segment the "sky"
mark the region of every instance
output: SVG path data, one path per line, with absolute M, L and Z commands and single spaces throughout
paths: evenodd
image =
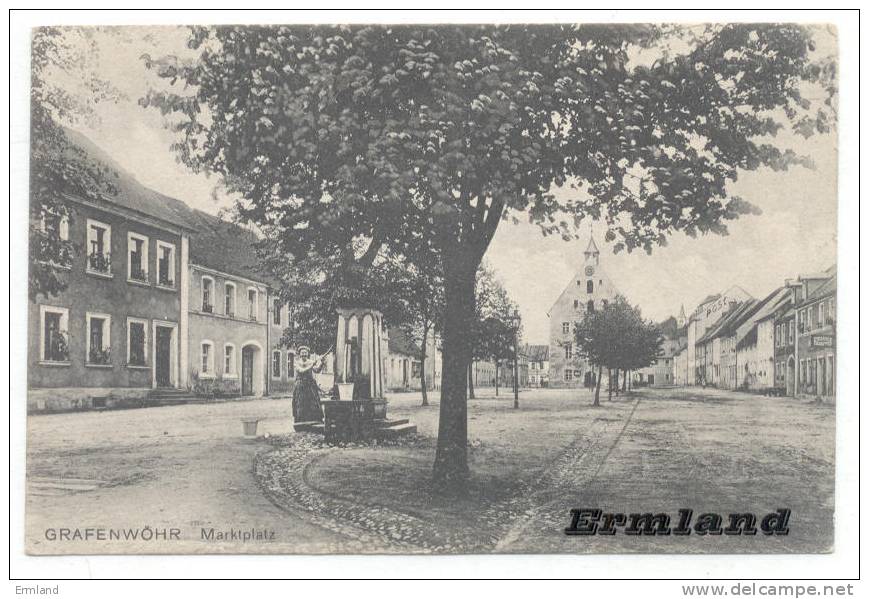
M 580 239 L 566 243 L 558 236 L 543 237 L 535 224 L 502 222 L 485 257 L 519 307 L 527 343 L 548 344 L 548 309 L 580 268 L 591 230 L 601 251 L 601 260 L 616 286 L 632 303 L 640 306 L 645 317 L 659 321 L 677 313 L 683 304 L 688 314 L 703 297 L 737 284 L 756 297 L 763 297 L 788 278 L 825 269 L 836 261 L 837 159 L 835 134 L 816 135 L 808 140 L 781 134 L 778 142 L 811 156 L 816 168 L 795 167 L 783 173 L 764 170 L 742 173 L 730 189 L 762 210 L 762 215 L 749 215 L 728 223 L 729 236 L 709 235 L 692 239 L 678 232 L 670 237 L 667 246 L 654 249 L 650 256 L 641 251 L 615 255 L 603 239 L 604 225 L 583 224 Z M 124 95 L 119 101 L 98 104 L 96 121 L 76 126 L 143 184 L 207 212 L 216 213 L 230 202 L 225 198 L 215 200 L 216 179 L 191 172 L 177 161 L 170 150 L 174 137 L 157 110 L 139 107 L 138 100 L 150 87 L 163 85 L 156 75 L 145 68 L 142 54 L 188 56 L 186 30 L 170 28 L 128 28 L 120 32 L 102 33 L 95 36 L 100 52 L 92 57 L 94 67 Z

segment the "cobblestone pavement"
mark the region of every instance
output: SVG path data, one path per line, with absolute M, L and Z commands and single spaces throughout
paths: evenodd
M 308 480 L 307 471 L 322 456 L 337 449 L 326 448 L 313 435 L 291 435 L 282 440 L 275 451 L 261 453 L 257 456 L 255 470 L 259 482 L 266 494 L 279 505 L 306 511 L 317 524 L 366 543 L 368 552 L 421 552 L 472 553 L 509 551 L 510 545 L 521 537 L 523 529 L 556 501 L 562 499 L 566 488 L 574 484 L 576 473 L 586 471 L 592 476 L 598 472 L 628 423 L 618 419 L 597 418 L 590 431 L 573 440 L 543 471 L 542 475 L 525 482 L 517 493 L 507 499 L 487 506 L 474 516 L 474 520 L 489 523 L 491 527 L 469 528 L 458 531 L 433 528 L 430 522 L 387 507 L 352 503 L 335 496 L 314 490 Z M 505 531 L 498 535 L 484 534 L 479 529 L 501 528 Z

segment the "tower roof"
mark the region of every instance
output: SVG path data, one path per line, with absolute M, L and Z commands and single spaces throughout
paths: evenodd
M 598 248 L 597 248 L 593 235 L 590 239 L 589 244 L 587 248 L 584 253 L 587 254 L 598 254 L 600 253 Z

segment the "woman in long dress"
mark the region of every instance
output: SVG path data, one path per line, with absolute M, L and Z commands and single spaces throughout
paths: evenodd
M 295 364 L 296 378 L 292 402 L 293 417 L 295 422 L 322 422 L 324 417 L 319 395 L 319 389 L 312 373 L 319 371 L 322 366 L 321 356 L 312 355 L 309 348 L 303 346 L 298 349 L 298 359 Z

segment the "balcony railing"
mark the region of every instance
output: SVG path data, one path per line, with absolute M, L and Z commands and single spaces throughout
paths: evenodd
M 69 347 L 66 333 L 59 331 L 50 331 L 49 336 L 48 345 L 45 360 L 59 362 L 65 362 L 69 361 Z
M 158 284 L 165 287 L 174 287 L 174 281 L 170 277 L 168 273 L 164 271 L 160 271 L 158 278 Z
M 101 365 L 106 365 L 110 363 L 111 354 L 111 350 L 109 347 L 101 348 L 92 347 L 88 356 L 90 364 Z
M 109 253 L 92 252 L 88 257 L 88 266 L 91 271 L 103 273 L 109 273 L 111 266 L 111 261 Z
M 145 270 L 138 266 L 134 265 L 133 266 L 130 273 L 130 279 L 141 282 L 148 282 L 148 274 Z

